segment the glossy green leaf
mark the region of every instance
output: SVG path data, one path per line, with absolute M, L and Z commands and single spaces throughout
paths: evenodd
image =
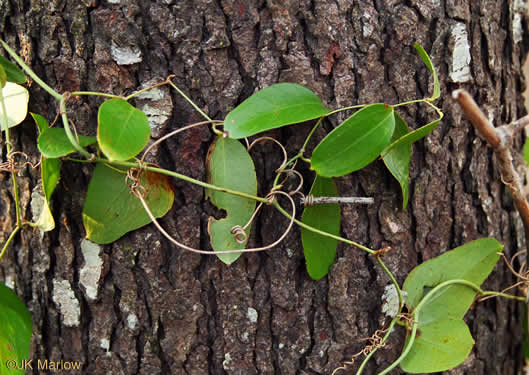
M 83 210 L 83 221 L 88 239 L 99 244 L 107 244 L 115 241 L 128 232 L 139 228 L 151 222 L 140 201 L 132 194 L 126 183 L 126 171 L 117 169 L 103 164 L 98 164 L 90 182 Z M 164 216 L 172 206 L 175 197 L 167 176 L 147 171 L 142 174 L 140 183 L 145 189 L 144 193 L 145 199 L 151 211 L 156 218 Z
M 55 223 L 49 204 L 52 195 L 57 185 L 60 175 L 60 160 L 55 158 L 48 158 L 42 155 L 41 162 L 41 178 L 43 189 L 44 197 L 37 195 L 32 195 L 32 199 L 42 199 L 40 214 L 36 222 L 37 226 L 44 232 L 53 230 L 55 227 Z M 32 116 L 36 124 L 40 134 L 41 134 L 49 130 L 48 124 L 45 118 L 39 114 L 31 113 Z
M 0 89 L 4 87 L 7 81 L 7 74 L 1 64 L 0 66 Z
M 13 127 L 21 123 L 25 119 L 28 110 L 29 94 L 27 89 L 14 83 L 7 82 L 0 92 L 3 98 L 7 114 L 7 121 L 8 127 Z M 2 107 L 0 104 L 0 116 L 4 117 L 4 112 Z M 4 120 L 1 120 L 2 130 L 5 130 L 5 125 Z
M 409 197 L 409 169 L 411 157 L 411 144 L 401 143 L 392 149 L 383 159 L 385 165 L 399 183 L 401 187 L 403 204 L 402 206 L 404 210 L 407 205 Z M 410 132 L 405 121 L 395 111 L 395 130 L 392 139 L 394 141 L 404 136 Z
M 32 334 L 32 320 L 29 311 L 19 298 L 10 289 L 0 282 L 0 375 L 23 375 L 25 372 L 23 368 L 19 370 L 15 369 L 8 369 L 7 366 L 8 361 L 15 361 L 20 365 L 25 360 L 29 360 L 29 354 L 30 342 Z
M 314 150 L 311 161 L 312 168 L 319 175 L 326 177 L 335 177 L 345 175 L 364 167 L 376 159 L 380 153 L 389 143 L 394 132 L 395 122 L 393 107 L 383 104 L 374 104 L 365 107 L 354 114 L 324 138 Z
M 410 310 L 416 307 L 422 298 L 426 291 L 445 281 L 456 279 L 463 279 L 480 286 L 492 271 L 499 258 L 498 253 L 502 251 L 503 247 L 499 242 L 492 238 L 484 238 L 467 243 L 419 265 L 410 272 L 404 283 L 403 290 L 408 293 L 407 304 Z M 443 319 L 462 319 L 464 315 L 473 302 L 476 292 L 469 287 L 459 284 L 453 284 L 442 289 L 421 308 L 419 315 L 419 327 Z
M 474 342 L 467 326 L 462 319 L 443 319 L 426 325 L 421 326 L 419 332 L 409 353 L 400 364 L 402 370 L 408 373 L 428 373 L 439 372 L 451 369 L 461 364 L 471 352 Z
M 4 69 L 7 76 L 7 81 L 20 84 L 26 83 L 27 79 L 24 73 L 14 64 L 3 56 L 0 56 L 0 64 L 3 68 Z
M 318 280 L 324 277 L 328 272 L 335 259 L 338 242 L 337 240 L 315 233 L 306 229 L 301 228 L 301 235 L 307 270 L 312 279 Z M 340 229 L 341 213 L 339 204 L 319 204 L 311 206 L 305 207 L 302 218 L 302 222 L 319 230 L 335 235 L 339 235 Z M 319 197 L 323 196 L 332 197 L 338 196 L 338 192 L 333 179 L 316 176 L 313 185 L 309 194 L 315 197 Z
M 438 76 L 434 66 L 429 56 L 423 48 L 422 46 L 415 42 L 414 46 L 422 60 L 426 66 L 433 76 L 434 82 L 434 91 L 432 96 L 429 101 L 435 100 L 440 97 L 440 86 Z
M 111 160 L 128 160 L 140 153 L 148 143 L 150 136 L 150 128 L 147 116 L 140 110 L 134 107 L 126 101 L 121 99 L 112 99 L 105 102 L 100 106 L 98 114 L 98 126 L 97 139 L 102 152 Z
M 34 113 L 30 112 L 31 115 L 34 120 L 38 130 L 39 134 L 41 134 L 49 128 L 49 126 L 47 120 L 41 115 Z
M 208 182 L 214 185 L 256 196 L 257 192 L 257 182 L 254 164 L 249 154 L 239 141 L 228 138 L 219 137 L 209 149 L 207 158 Z M 231 264 L 241 255 L 240 253 L 222 254 L 222 250 L 237 250 L 245 248 L 246 242 L 241 244 L 236 242 L 231 230 L 236 225 L 244 226 L 249 220 L 253 214 L 256 204 L 254 200 L 248 199 L 217 191 L 206 189 L 206 195 L 215 206 L 226 211 L 226 217 L 219 220 L 210 217 L 208 223 L 208 230 L 211 240 L 212 249 L 218 252 L 217 256 L 226 264 Z M 250 232 L 250 226 L 246 230 L 248 237 Z
M 382 151 L 381 156 L 383 158 L 396 147 L 406 145 L 410 145 L 415 142 L 423 138 L 430 133 L 437 127 L 444 116 L 445 115 L 441 113 L 439 118 L 403 136 L 392 142 Z
M 250 136 L 264 131 L 310 120 L 321 117 L 330 112 L 322 103 L 318 96 L 308 89 L 296 84 L 288 83 L 280 83 L 268 87 L 255 93 L 229 113 L 224 122 L 224 129 L 228 134 L 230 138 L 238 139 Z
M 76 151 L 74 147 L 70 142 L 63 128 L 49 128 L 40 134 L 38 138 L 38 147 L 40 151 L 45 157 L 52 158 L 57 158 L 65 156 Z M 83 148 L 97 142 L 96 137 L 78 136 L 79 143 Z
M 60 175 L 60 160 L 55 158 L 43 158 L 41 164 L 41 176 L 43 185 L 43 189 L 46 199 L 49 201 L 57 185 Z

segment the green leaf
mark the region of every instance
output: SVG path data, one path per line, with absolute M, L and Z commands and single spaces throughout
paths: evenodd
M 405 145 L 410 145 L 415 142 L 423 138 L 430 133 L 437 127 L 444 116 L 444 114 L 440 112 L 440 117 L 437 119 L 415 130 L 410 132 L 394 141 L 390 144 L 382 151 L 381 156 L 383 158 L 390 152 L 391 152 L 393 148 Z
M 355 113 L 329 134 L 323 140 L 314 150 L 311 161 L 311 168 L 323 177 L 333 177 L 342 176 L 363 168 L 377 158 L 380 153 L 390 142 L 395 127 L 394 108 L 384 104 L 374 104 L 365 107 Z
M 0 58 L 0 65 L 2 66 L 6 73 L 7 77 L 7 81 L 20 84 L 26 83 L 27 79 L 24 73 L 14 64 L 1 55 Z
M 100 106 L 98 114 L 98 126 L 97 139 L 102 152 L 111 160 L 117 160 L 121 161 L 128 160 L 135 156 L 144 149 L 148 142 L 150 137 L 150 128 L 147 116 L 140 110 L 134 107 L 126 101 L 118 98 L 106 101 Z
M 426 66 L 433 76 L 434 82 L 434 91 L 432 97 L 427 100 L 434 101 L 440 97 L 440 86 L 438 76 L 434 66 L 429 56 L 423 48 L 422 46 L 415 42 L 414 46 L 422 60 Z
M 318 96 L 308 89 L 296 84 L 288 83 L 280 83 L 268 87 L 255 93 L 229 113 L 224 122 L 224 129 L 228 134 L 230 138 L 238 139 L 250 136 L 264 131 L 310 120 L 322 117 L 330 112 L 322 103 Z
M 90 182 L 83 210 L 83 221 L 88 239 L 99 244 L 107 244 L 115 241 L 128 232 L 139 228 L 151 222 L 140 201 L 132 194 L 126 183 L 126 170 L 122 170 L 102 164 L 98 164 Z M 146 202 L 151 211 L 156 218 L 164 216 L 172 206 L 174 198 L 174 193 L 166 176 L 152 172 L 146 171 L 142 175 L 140 183 L 145 189 L 144 194 Z
M 49 128 L 40 134 L 38 138 L 38 147 L 40 151 L 45 157 L 52 158 L 57 158 L 65 156 L 76 151 L 74 147 L 70 142 L 63 128 Z M 97 142 L 96 137 L 78 136 L 79 143 L 83 148 Z
M 50 159 L 43 157 L 41 164 L 41 175 L 44 193 L 47 201 L 49 201 L 57 185 L 60 175 L 60 160 L 55 158 L 50 158 Z
M 301 228 L 301 235 L 307 269 L 310 276 L 313 280 L 318 280 L 324 277 L 328 272 L 335 259 L 338 242 L 337 240 L 321 235 L 305 229 Z M 341 214 L 339 204 L 319 204 L 311 206 L 305 207 L 302 218 L 302 222 L 319 230 L 335 235 L 339 235 L 340 229 Z M 332 197 L 338 196 L 338 192 L 333 179 L 316 176 L 313 185 L 309 194 L 315 197 L 319 197 L 323 196 Z
M 408 293 L 407 304 L 410 310 L 416 307 L 427 290 L 445 281 L 456 279 L 463 279 L 480 286 L 492 271 L 499 258 L 498 253 L 502 251 L 503 247 L 499 242 L 492 238 L 485 238 L 470 242 L 464 245 L 449 251 L 414 268 L 405 280 L 403 290 Z M 462 319 L 464 315 L 473 302 L 476 292 L 468 286 L 457 284 L 453 284 L 442 289 L 421 308 L 419 315 L 419 327 L 443 319 Z
M 0 89 L 4 87 L 7 81 L 7 74 L 1 64 L 0 66 Z
M 462 320 L 443 319 L 426 325 L 421 326 L 420 330 L 409 353 L 400 364 L 402 370 L 408 373 L 428 373 L 439 372 L 451 369 L 461 364 L 469 354 L 473 346 L 474 341 L 469 331 L 468 327 Z
M 30 112 L 31 115 L 34 120 L 39 132 L 39 134 L 41 134 L 46 130 L 50 127 L 49 126 L 47 120 L 41 115 L 34 113 Z
M 29 100 L 29 94 L 28 90 L 21 86 L 10 82 L 7 82 L 1 91 L 7 113 L 7 121 L 8 127 L 13 127 L 21 123 L 25 118 L 27 114 L 27 108 Z M 3 118 L 4 114 L 2 106 L 0 104 L 0 116 Z M 5 124 L 2 119 L 2 130 L 5 130 Z
M 43 189 L 44 197 L 37 195 L 32 195 L 32 199 L 42 199 L 42 201 L 39 218 L 37 219 L 36 223 L 40 230 L 44 232 L 53 230 L 55 227 L 54 219 L 49 206 L 49 202 L 58 182 L 60 175 L 60 160 L 55 158 L 48 158 L 42 155 L 41 162 L 41 178 Z M 44 117 L 38 114 L 32 113 L 31 114 L 36 124 L 40 134 L 41 134 L 49 130 L 48 123 Z
M 412 151 L 411 148 L 411 144 L 401 143 L 392 149 L 383 159 L 385 165 L 399 183 L 401 187 L 403 203 L 402 207 L 405 209 L 407 205 L 409 197 L 409 169 Z M 404 136 L 410 132 L 405 121 L 395 111 L 395 130 L 392 139 L 392 141 Z
M 218 186 L 256 196 L 257 192 L 257 182 L 254 164 L 249 154 L 239 141 L 228 138 L 218 137 L 209 149 L 207 159 L 208 183 Z M 244 226 L 250 219 L 255 209 L 256 201 L 217 191 L 206 189 L 206 195 L 215 206 L 226 211 L 226 217 L 219 220 L 210 217 L 208 223 L 208 230 L 211 240 L 211 244 L 220 260 L 227 264 L 231 264 L 241 255 L 240 253 L 222 254 L 222 250 L 234 250 L 245 249 L 246 243 L 237 243 L 230 229 L 237 225 Z M 250 232 L 249 226 L 245 231 L 248 236 Z
M 24 369 L 19 370 L 6 368 L 6 363 L 10 360 L 14 360 L 19 365 L 25 360 L 29 360 L 29 354 L 30 342 L 32 334 L 32 321 L 31 316 L 27 308 L 17 296 L 10 289 L 0 282 L 0 374 L 5 375 L 22 375 L 25 373 Z
M 529 137 L 527 137 L 523 148 L 523 153 L 524 159 L 527 164 L 529 164 Z

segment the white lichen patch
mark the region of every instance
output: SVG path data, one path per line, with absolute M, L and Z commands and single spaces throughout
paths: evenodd
M 398 232 L 399 232 L 400 228 L 398 224 L 392 221 L 388 218 L 387 217 L 386 221 L 391 232 L 394 234 Z
M 12 290 L 16 289 L 15 288 L 15 284 L 13 276 L 10 274 L 9 274 L 5 276 L 4 284 L 9 288 Z
M 513 39 L 514 43 L 518 43 L 522 41 L 523 37 L 523 36 L 522 15 L 518 12 L 514 14 L 513 21 Z
M 101 251 L 101 247 L 98 245 L 88 240 L 84 239 L 81 242 L 81 249 L 84 259 L 84 265 L 81 269 L 80 274 L 80 283 L 84 288 L 86 292 L 86 296 L 90 299 L 95 300 L 97 297 L 100 279 L 102 271 L 103 261 L 99 255 Z
M 147 100 L 151 100 L 156 101 L 164 99 L 165 95 L 165 94 L 160 88 L 156 87 L 135 96 L 138 99 Z M 145 88 L 148 87 L 147 85 Z
M 394 318 L 398 314 L 399 308 L 399 300 L 397 290 L 394 284 L 389 284 L 384 288 L 384 292 L 382 298 L 383 303 L 382 308 L 382 313 L 389 317 Z M 403 300 L 407 296 L 406 292 L 402 291 Z
M 108 339 L 104 338 L 100 340 L 100 347 L 106 351 L 106 356 L 111 356 L 110 349 L 110 342 Z
M 108 3 L 113 4 L 120 4 L 120 1 L 122 0 L 107 0 Z
M 127 318 L 127 325 L 129 329 L 134 330 L 136 327 L 138 323 L 138 319 L 136 315 L 134 314 L 129 314 Z
M 225 356 L 225 358 L 222 364 L 224 369 L 227 370 L 232 360 L 231 357 L 230 353 L 226 353 Z
M 70 327 L 77 327 L 80 323 L 80 307 L 79 302 L 76 298 L 74 293 L 68 280 L 62 280 L 60 281 L 55 279 L 53 282 L 53 301 L 58 306 L 59 310 L 63 317 L 63 325 Z
M 249 307 L 247 312 L 247 316 L 250 322 L 253 324 L 257 323 L 258 319 L 258 313 L 255 308 Z
M 470 62 L 471 62 L 470 46 L 468 40 L 468 35 L 465 24 L 459 23 L 452 28 L 450 36 L 453 42 L 453 48 L 452 63 L 450 66 L 450 72 L 449 77 L 452 82 L 467 82 L 471 80 Z
M 156 130 L 160 128 L 170 119 L 171 111 L 165 108 L 160 108 L 152 106 L 148 104 L 144 104 L 143 106 L 140 106 L 140 108 L 146 115 L 148 119 L 150 126 L 152 130 Z
M 31 196 L 31 200 L 30 207 L 33 220 L 33 221 L 37 221 L 39 218 L 41 214 L 43 206 L 46 202 L 44 196 L 35 188 L 32 192 Z
M 142 55 L 140 49 L 137 47 L 121 47 L 114 43 L 112 43 L 111 48 L 111 55 L 118 65 L 129 65 L 141 62 L 142 60 Z

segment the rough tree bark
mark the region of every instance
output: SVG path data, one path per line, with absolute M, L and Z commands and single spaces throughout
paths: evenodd
M 82 0 L 0 0 L 0 34 L 57 91 L 92 90 L 121 94 L 175 74 L 175 82 L 215 119 L 223 119 L 229 110 L 256 90 L 280 81 L 297 82 L 317 92 L 330 107 L 377 102 L 395 103 L 428 95 L 430 77 L 411 46 L 417 41 L 429 51 L 440 74 L 444 121 L 431 135 L 414 146 L 411 169 L 411 195 L 409 207 L 402 212 L 399 186 L 379 162 L 338 182 L 341 195 L 374 196 L 377 204 L 368 208 L 343 206 L 343 235 L 374 248 L 393 247 L 385 259 L 401 284 L 414 265 L 470 240 L 491 235 L 503 243 L 508 256 L 525 247 L 523 229 L 499 177 L 489 149 L 475 134 L 448 94 L 457 87 L 467 87 L 497 125 L 522 116 L 520 65 L 528 44 L 520 1 L 424 0 L 316 0 L 195 0 Z M 61 182 L 52 200 L 57 229 L 42 236 L 37 230 L 25 229 L 0 263 L 0 278 L 23 298 L 32 312 L 34 327 L 31 359 L 81 360 L 84 374 L 328 374 L 366 344 L 358 341 L 381 327 L 381 296 L 388 279 L 372 258 L 353 248 L 341 245 L 329 276 L 315 283 L 306 274 L 298 229 L 292 232 L 281 245 L 265 253 L 245 255 L 230 267 L 213 257 L 193 255 L 171 245 L 150 225 L 101 248 L 85 242 L 80 212 L 92 167 L 63 162 Z M 466 362 L 450 374 L 514 374 L 521 365 L 521 305 L 501 300 L 491 300 L 478 304 L 466 318 L 477 344 Z M 214 212 L 201 188 L 174 180 L 176 204 L 161 223 L 190 246 L 208 248 L 207 217 Z M 158 148 L 155 160 L 164 167 L 205 180 L 205 154 L 213 136 L 207 129 L 196 128 Z M 160 97 L 134 102 L 150 115 L 154 138 L 201 118 L 176 92 L 163 88 Z M 82 98 L 69 102 L 69 114 L 81 134 L 95 134 L 98 99 Z M 282 156 L 273 145 L 263 145 L 254 153 L 261 193 L 265 194 Z M 283 217 L 266 209 L 254 226 L 250 244 L 270 243 L 287 225 Z M 5 239 L 13 227 L 14 207 L 7 173 L 0 176 L 1 235 Z M 35 126 L 29 120 L 12 133 L 14 146 L 37 159 Z M 58 112 L 54 101 L 34 83 L 31 87 L 30 109 L 52 120 Z M 402 335 L 394 336 L 365 371 L 372 375 L 392 362 L 401 350 Z M 27 169 L 20 173 L 23 213 L 31 220 L 31 196 L 38 183 L 38 172 Z M 300 147 L 310 127 L 308 123 L 269 133 L 294 150 Z M 514 281 L 501 263 L 486 285 L 499 291 Z M 424 107 L 409 107 L 405 116 L 414 129 L 434 116 Z M 320 139 L 339 122 L 336 118 L 316 135 Z

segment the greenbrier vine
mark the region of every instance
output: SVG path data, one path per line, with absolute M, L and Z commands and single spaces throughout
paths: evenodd
M 152 222 L 167 239 L 185 250 L 216 256 L 226 264 L 234 263 L 242 253 L 267 250 L 279 244 L 296 224 L 301 227 L 301 238 L 309 276 L 317 281 L 326 275 L 334 261 L 339 240 L 373 256 L 391 281 L 393 295 L 389 326 L 384 330 L 379 330 L 369 339 L 370 345 L 360 352 L 366 356 L 356 373 L 361 373 L 378 348 L 383 347 L 397 324 L 406 327 L 407 339 L 401 355 L 393 364 L 378 373 L 384 375 L 397 366 L 410 373 L 432 373 L 456 367 L 469 355 L 474 342 L 462 318 L 477 296 L 502 297 L 522 301 L 526 298 L 503 293 L 483 291 L 479 288 L 499 259 L 502 247 L 495 239 L 481 239 L 466 244 L 418 266 L 408 276 L 402 289 L 382 259 L 391 248 L 373 249 L 340 236 L 341 214 L 339 203 L 346 201 L 370 204 L 372 197 L 339 198 L 334 179 L 360 170 L 380 157 L 400 185 L 402 193 L 402 208 L 406 208 L 409 197 L 409 167 L 413 143 L 428 135 L 441 121 L 443 113 L 434 103 L 440 96 L 439 80 L 429 56 L 420 45 L 414 46 L 433 77 L 433 96 L 392 105 L 381 103 L 358 105 L 331 110 L 310 90 L 292 83 L 280 83 L 258 91 L 230 112 L 223 121 L 211 119 L 173 83 L 171 75 L 165 81 L 123 97 L 111 94 L 82 91 L 60 94 L 40 79 L 7 44 L 1 41 L 2 46 L 21 67 L 23 72 L 7 59 L 0 58 L 0 93 L 1 123 L 6 139 L 7 161 L 2 170 L 11 172 L 16 211 L 16 225 L 0 253 L 0 260 L 20 230 L 27 225 L 48 231 L 56 226 L 48 203 L 59 180 L 60 163 L 64 161 L 96 164 L 83 209 L 83 221 L 87 238 L 99 244 L 110 244 L 131 231 Z M 9 128 L 23 121 L 27 111 L 27 90 L 19 85 L 26 81 L 25 73 L 57 100 L 63 128 L 51 127 L 43 116 L 31 114 L 39 130 L 38 147 L 42 155 L 40 165 L 44 196 L 40 216 L 36 222 L 25 221 L 21 216 L 16 171 L 23 166 L 15 162 L 16 154 L 9 141 Z M 156 220 L 168 212 L 175 198 L 168 178 L 175 178 L 204 187 L 207 200 L 228 214 L 221 219 L 210 218 L 207 225 L 213 251 L 192 248 L 174 239 Z M 206 162 L 208 177 L 206 183 L 144 161 L 146 155 L 160 142 L 196 126 L 209 126 L 217 136 L 209 150 Z M 162 137 L 146 148 L 151 136 L 147 116 L 128 102 L 139 94 L 162 85 L 171 86 L 204 117 L 205 121 L 185 126 Z M 18 359 L 28 358 L 32 319 L 12 293 L 0 283 L 0 323 L 25 326 L 24 340 L 15 342 L 0 332 L 0 358 L 8 351 Z M 255 167 L 249 152 L 258 142 L 274 142 L 282 149 L 284 161 L 277 169 L 273 184 L 264 198 L 258 195 Z M 255 248 L 246 248 L 252 223 L 263 205 L 274 206 L 289 221 L 285 232 L 270 244 Z M 98 109 L 98 127 L 96 137 L 79 135 L 68 119 L 68 99 L 82 94 L 107 98 Z M 289 159 L 285 148 L 276 140 L 269 137 L 258 138 L 246 147 L 239 141 L 266 131 L 311 120 L 316 122 L 298 152 Z M 422 103 L 434 109 L 438 117 L 431 122 L 412 131 L 397 111 L 400 107 Z M 325 118 L 346 110 L 358 110 L 329 134 L 307 155 L 307 145 Z M 307 163 L 316 175 L 309 194 L 302 193 L 303 177 L 295 168 L 298 162 Z M 304 208 L 301 220 L 297 218 L 294 198 L 301 195 Z M 287 179 L 298 178 L 298 189 L 285 191 Z M 440 347 L 448 354 L 432 360 L 434 351 Z M 353 363 L 354 358 L 333 372 L 337 373 Z M 281 206 L 284 199 L 288 200 L 290 211 Z M 76 153 L 83 159 L 70 157 Z M 11 99 L 9 108 L 4 102 Z

